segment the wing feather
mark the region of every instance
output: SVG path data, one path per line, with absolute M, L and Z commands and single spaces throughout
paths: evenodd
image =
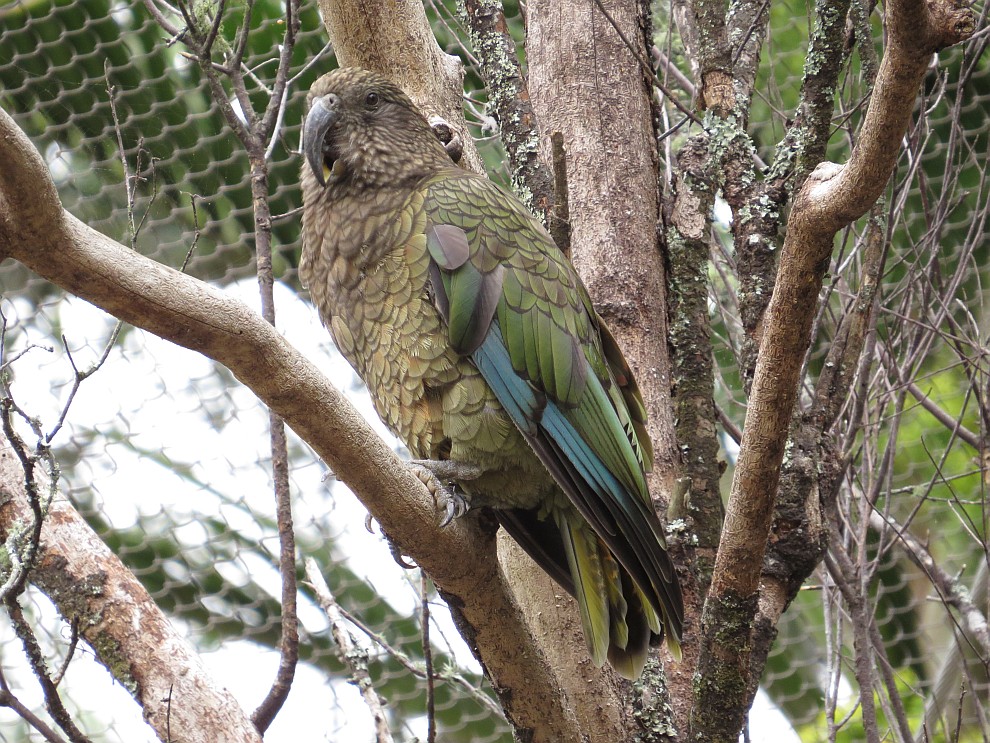
M 450 170 L 432 178 L 426 185 L 427 238 L 434 263 L 430 273 L 437 307 L 447 322 L 452 345 L 463 354 L 469 355 L 503 407 L 579 513 L 584 517 L 633 580 L 647 603 L 634 633 L 639 644 L 644 626 L 659 631 L 661 624 L 677 643 L 680 639 L 682 616 L 680 591 L 665 546 L 663 530 L 652 508 L 644 472 L 652 459 L 641 396 L 612 336 L 601 325 L 575 272 L 534 218 L 511 196 L 491 181 L 464 171 Z M 562 546 L 573 571 L 602 576 L 602 563 L 591 564 L 588 545 L 562 527 Z M 584 610 L 596 636 L 588 638 L 596 654 L 600 652 L 597 599 L 588 598 Z M 476 210 L 483 218 L 467 219 L 457 211 Z M 525 522 L 517 519 L 512 526 L 521 530 Z

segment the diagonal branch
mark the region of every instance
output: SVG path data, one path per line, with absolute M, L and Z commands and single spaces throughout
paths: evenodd
M 919 540 L 904 526 L 898 523 L 891 517 L 872 510 L 869 517 L 870 527 L 883 535 L 892 534 L 909 558 L 928 578 L 945 604 L 954 608 L 961 615 L 963 624 L 967 633 L 979 647 L 984 658 L 990 658 L 990 626 L 987 619 L 975 604 L 968 590 L 958 578 L 951 575 L 938 565 L 925 545 Z
M 923 0 L 895 0 L 887 5 L 889 41 L 858 142 L 846 166 L 824 165 L 814 170 L 794 201 L 774 292 L 766 316 L 766 331 L 762 337 L 740 453 L 727 508 L 726 520 L 703 620 L 705 631 L 701 676 L 709 682 L 700 685 L 697 708 L 704 711 L 717 706 L 721 697 L 745 684 L 751 650 L 744 630 L 752 623 L 757 606 L 759 583 L 784 451 L 797 394 L 803 360 L 808 347 L 819 294 L 836 232 L 866 212 L 878 198 L 891 174 L 922 78 L 932 54 L 947 45 L 963 40 L 974 29 L 971 12 L 948 0 L 933 3 L 930 11 Z M 744 708 L 726 709 L 723 705 L 719 715 L 700 714 L 691 734 L 710 741 L 734 740 L 744 720 Z M 726 732 L 725 715 L 732 716 L 735 731 Z
M 391 538 L 433 578 L 470 631 L 473 646 L 501 696 L 509 719 L 533 741 L 578 740 L 573 712 L 564 707 L 555 676 L 535 644 L 497 564 L 492 536 L 475 520 L 465 518 L 438 532 L 435 504 L 424 487 L 322 374 L 258 315 L 220 291 L 133 252 L 88 227 L 62 209 L 45 164 L 31 142 L 5 112 L 0 112 L 0 212 L 0 255 L 15 258 L 45 278 L 130 323 L 222 363 L 319 453 L 341 480 L 348 484 Z
M 52 502 L 42 528 L 41 548 L 30 578 L 53 601 L 62 616 L 79 626 L 79 633 L 119 682 L 128 689 L 142 706 L 145 718 L 163 740 L 167 739 L 166 731 L 171 729 L 172 739 L 195 743 L 209 743 L 220 739 L 258 743 L 262 740 L 233 697 L 214 682 L 185 638 L 172 626 L 144 588 L 65 499 L 58 497 Z M 0 540 L 6 540 L 19 523 L 29 521 L 31 512 L 21 468 L 5 438 L 0 438 L 0 527 Z M 169 708 L 165 701 L 170 694 L 183 702 Z
M 898 0 L 887 5 L 888 46 L 885 51 L 858 139 L 847 164 L 837 169 L 834 165 L 803 194 L 805 200 L 798 214 L 792 216 L 789 229 L 795 222 L 794 216 L 802 216 L 798 226 L 818 233 L 832 235 L 864 214 L 882 193 L 900 152 L 901 139 L 909 124 L 920 83 L 934 53 L 968 38 L 974 30 L 974 18 L 970 9 L 956 0 L 941 0 L 929 4 L 924 0 Z

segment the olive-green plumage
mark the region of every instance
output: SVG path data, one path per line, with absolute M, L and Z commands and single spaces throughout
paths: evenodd
M 537 220 L 512 195 L 484 177 L 455 168 L 421 113 L 395 85 L 363 69 L 342 69 L 321 77 L 310 90 L 303 140 L 303 252 L 300 273 L 338 347 L 367 384 L 379 415 L 417 458 L 470 464 L 482 474 L 460 484 L 473 504 L 495 507 L 502 523 L 541 566 L 578 599 L 590 655 L 599 666 L 607 659 L 623 676 L 639 676 L 652 638 L 665 636 L 676 651 L 682 627 L 681 597 L 660 524 L 652 510 L 644 476 L 652 458 L 641 397 L 614 340 L 602 325 L 576 273 Z

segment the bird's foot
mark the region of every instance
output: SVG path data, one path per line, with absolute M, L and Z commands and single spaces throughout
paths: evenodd
M 427 488 L 433 496 L 437 505 L 443 507 L 444 513 L 439 525 L 442 528 L 450 524 L 455 518 L 460 518 L 470 510 L 470 501 L 457 485 L 457 480 L 472 480 L 478 478 L 482 472 L 481 468 L 467 463 L 444 460 L 411 460 L 410 465 L 413 472 Z
M 437 478 L 448 481 L 454 480 L 469 481 L 479 478 L 483 473 L 482 467 L 462 461 L 443 460 L 413 459 L 409 463 L 414 470 L 418 468 L 426 470 Z

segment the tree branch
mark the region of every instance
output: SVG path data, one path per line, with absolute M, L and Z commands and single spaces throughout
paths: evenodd
M 0 158 L 8 165 L 0 170 L 0 254 L 15 258 L 50 281 L 134 325 L 222 363 L 319 453 L 336 474 L 353 490 L 391 538 L 429 574 L 470 628 L 472 645 L 490 675 L 511 721 L 535 741 L 577 740 L 573 713 L 566 708 L 554 675 L 537 648 L 495 560 L 494 540 L 474 519 L 462 519 L 439 532 L 436 506 L 426 489 L 323 375 L 258 315 L 220 291 L 133 252 L 88 227 L 62 209 L 41 156 L 8 115 L 0 109 Z
M 11 710 L 29 725 L 38 732 L 50 743 L 65 743 L 65 739 L 50 727 L 18 699 L 11 691 L 4 675 L 2 667 L 0 667 L 0 707 L 5 707 Z
M 922 0 L 896 0 L 888 5 L 889 42 L 857 145 L 847 166 L 821 166 L 811 175 L 794 201 L 774 292 L 766 313 L 766 330 L 762 338 L 738 463 L 732 486 L 722 538 L 703 621 L 704 631 L 701 676 L 705 681 L 700 688 L 692 734 L 711 741 L 735 741 L 744 719 L 744 705 L 728 710 L 721 701 L 742 691 L 749 673 L 750 647 L 746 628 L 752 624 L 776 491 L 804 356 L 808 347 L 818 302 L 808 300 L 818 296 L 836 232 L 870 209 L 888 180 L 930 56 L 951 39 L 962 40 L 973 25 L 967 10 L 950 5 L 952 11 L 928 13 Z M 949 28 L 935 27 L 932 19 L 943 19 Z M 726 725 L 726 715 L 733 719 L 732 731 Z M 720 705 L 719 715 L 709 713 Z
M 975 22 L 971 10 L 957 0 L 896 0 L 887 5 L 885 17 L 888 29 L 888 45 L 883 56 L 863 124 L 848 163 L 840 167 L 831 166 L 808 188 L 803 189 L 801 209 L 795 209 L 788 226 L 789 233 L 794 226 L 820 233 L 832 235 L 861 216 L 872 206 L 883 191 L 900 151 L 902 137 L 909 123 L 920 84 L 933 54 L 948 46 L 961 42 L 972 34 Z
M 306 575 L 314 590 L 317 599 L 331 624 L 331 630 L 337 650 L 338 657 L 350 673 L 350 681 L 357 686 L 372 716 L 374 723 L 376 743 L 392 743 L 393 739 L 388 723 L 388 719 L 380 697 L 373 684 L 368 668 L 368 652 L 357 645 L 355 640 L 345 622 L 340 609 L 315 560 L 310 557 L 305 560 Z
M 878 532 L 886 538 L 891 536 L 897 540 L 907 556 L 926 576 L 938 593 L 941 601 L 957 610 L 961 616 L 967 633 L 979 645 L 983 657 L 990 658 L 990 629 L 987 619 L 974 603 L 968 590 L 959 579 L 946 572 L 933 558 L 926 547 L 904 526 L 900 525 L 891 516 L 872 511 L 869 517 L 870 527 Z
M 651 106 L 652 84 L 640 62 L 647 58 L 648 4 L 630 0 L 607 0 L 608 18 L 599 5 L 533 0 L 527 4 L 527 56 L 529 93 L 537 116 L 543 160 L 550 161 L 552 133 L 560 132 L 567 147 L 567 183 L 572 259 L 603 320 L 608 324 L 630 364 L 644 396 L 655 455 L 651 491 L 663 510 L 675 484 L 678 454 L 671 409 L 664 266 L 659 233 L 658 158 Z M 584 728 L 600 727 L 606 740 L 628 740 L 651 726 L 649 714 L 638 720 L 619 720 L 627 692 L 610 681 L 590 688 L 581 674 L 569 688 L 576 706 L 598 719 Z M 554 588 L 547 586 L 536 600 L 541 612 L 535 619 L 550 632 L 562 622 L 567 629 L 566 611 L 552 600 Z M 566 631 L 567 643 L 557 642 L 552 649 L 558 667 L 567 667 L 586 652 Z M 690 661 L 668 674 L 671 687 L 682 685 L 671 698 L 689 700 Z M 686 630 L 684 652 L 689 659 L 692 633 Z M 671 726 L 660 714 L 653 720 L 657 729 Z M 629 49 L 623 37 L 639 47 Z M 674 712 L 686 718 L 686 708 Z
M 465 0 L 465 7 L 471 32 L 472 43 L 481 62 L 481 67 L 489 92 L 489 110 L 499 123 L 500 135 L 508 157 L 514 188 L 523 201 L 544 223 L 553 235 L 555 198 L 553 179 L 545 160 L 540 158 L 539 137 L 536 120 L 513 40 L 509 34 L 500 0 Z M 563 251 L 567 247 L 558 245 Z
M 193 743 L 212 743 L 218 740 L 260 743 L 260 736 L 233 697 L 214 682 L 185 638 L 172 626 L 137 579 L 106 546 L 68 502 L 59 497 L 52 502 L 42 528 L 41 548 L 31 574 L 31 580 L 51 599 L 66 620 L 78 623 L 80 634 L 119 683 L 129 690 L 143 708 L 144 717 L 163 741 L 170 727 L 173 739 Z M 11 530 L 30 519 L 31 510 L 24 487 L 23 473 L 5 438 L 0 437 L 0 532 L 0 540 L 7 540 Z M 170 696 L 182 702 L 169 708 L 165 700 Z

